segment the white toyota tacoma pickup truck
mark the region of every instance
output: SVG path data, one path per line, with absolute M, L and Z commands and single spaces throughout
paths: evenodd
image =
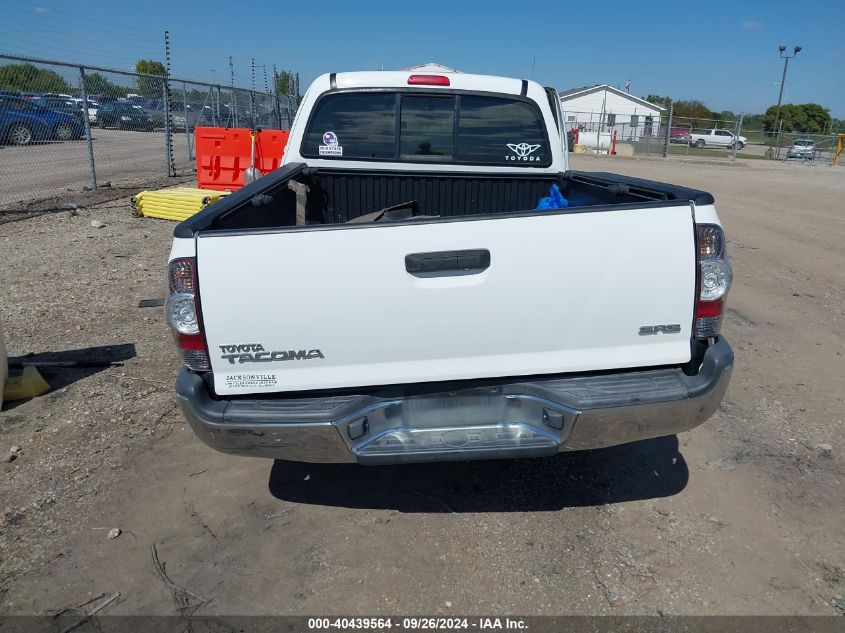
M 226 453 L 315 462 L 390 463 L 552 455 L 560 451 L 596 448 L 685 431 L 705 421 L 718 408 L 730 380 L 734 353 L 719 331 L 732 273 L 712 195 L 701 191 L 618 175 L 570 171 L 557 93 L 531 81 L 456 73 L 422 74 L 418 71 L 326 74 L 308 89 L 294 122 L 282 166 L 177 226 L 170 259 L 166 314 L 184 363 L 175 386 L 186 418 L 202 441 Z M 556 184 L 566 201 L 550 195 Z

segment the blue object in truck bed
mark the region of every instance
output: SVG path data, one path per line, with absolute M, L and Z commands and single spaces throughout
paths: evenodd
M 567 200 L 562 194 L 557 184 L 552 184 L 550 188 L 550 195 L 539 200 L 536 210 L 545 210 L 566 208 L 570 205 Z

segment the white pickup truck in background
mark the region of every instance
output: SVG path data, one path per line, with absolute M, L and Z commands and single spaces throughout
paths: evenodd
M 731 148 L 741 149 L 746 145 L 747 141 L 746 137 L 742 136 L 735 137 L 734 133 L 724 129 L 713 128 L 702 132 L 692 131 L 690 135 L 689 144 L 701 148 L 708 146 L 726 147 Z
M 731 274 L 724 237 L 710 193 L 606 173 L 570 171 L 557 94 L 531 81 L 456 73 L 422 74 L 418 71 L 341 73 L 320 76 L 307 91 L 293 124 L 283 166 L 177 226 L 170 258 L 166 316 L 185 364 L 175 385 L 185 415 L 199 437 L 215 449 L 236 454 L 317 462 L 389 463 L 548 455 L 561 451 L 601 447 L 688 430 L 707 419 L 721 403 L 733 365 L 733 353 L 719 331 Z M 567 200 L 537 209 L 555 184 Z

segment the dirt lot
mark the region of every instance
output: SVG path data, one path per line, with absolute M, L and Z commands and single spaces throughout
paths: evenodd
M 171 386 L 179 364 L 159 308 L 137 309 L 139 299 L 162 297 L 171 222 L 131 218 L 125 198 L 72 213 L 61 211 L 0 225 L 0 310 L 11 355 L 42 354 L 44 359 L 123 358 L 126 366 L 102 370 L 44 371 L 54 388 L 49 394 L 8 407 L 0 415 L 0 455 L 19 445 L 18 459 L 0 466 L 0 613 L 46 613 L 77 605 L 105 592 L 121 592 L 106 613 L 311 614 L 517 613 L 522 614 L 835 614 L 845 592 L 845 442 L 843 405 L 845 288 L 845 171 L 750 161 L 736 166 L 577 156 L 574 168 L 614 171 L 704 188 L 716 195 L 736 273 L 724 330 L 738 357 L 727 399 L 715 418 L 692 432 L 605 450 L 535 460 L 378 468 L 306 465 L 228 457 L 211 451 L 194 438 L 177 411 Z M 176 591 L 155 571 L 153 545 L 172 583 L 191 592 Z M 106 538 L 111 528 L 123 530 L 118 538 Z

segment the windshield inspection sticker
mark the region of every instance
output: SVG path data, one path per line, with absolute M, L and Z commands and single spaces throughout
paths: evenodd
M 273 387 L 277 386 L 277 379 L 275 375 L 271 374 L 259 374 L 243 374 L 225 375 L 224 381 L 226 389 L 249 389 Z
M 538 144 L 530 144 L 524 142 L 516 144 L 507 144 L 507 147 L 514 153 L 511 155 L 507 155 L 505 160 L 516 161 L 535 162 L 541 160 L 540 156 L 532 156 L 532 154 L 542 146 Z
M 318 147 L 319 156 L 342 156 L 342 146 L 339 147 L 337 135 L 331 131 L 326 131 L 322 136 L 323 144 Z

